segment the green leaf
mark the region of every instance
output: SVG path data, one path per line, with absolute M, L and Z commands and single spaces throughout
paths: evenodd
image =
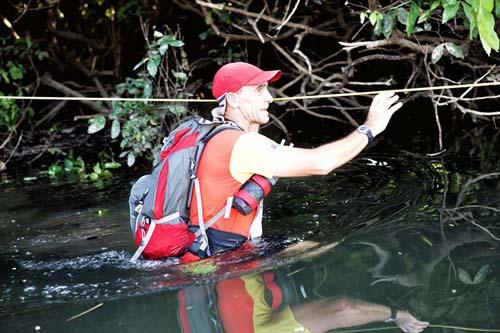
M 444 44 L 439 44 L 441 45 L 436 46 L 433 51 L 432 53 L 431 60 L 433 64 L 437 63 L 441 58 L 444 52 Z
M 0 69 L 0 74 L 7 84 L 11 83 L 10 82 L 10 80 L 8 76 L 8 73 L 2 69 Z
M 18 80 L 23 78 L 23 68 L 19 66 L 13 65 L 14 66 L 9 66 L 9 73 L 12 79 L 14 80 Z
M 461 48 L 455 44 L 450 42 L 444 44 L 448 52 L 452 55 L 457 58 L 462 59 L 464 58 L 463 52 Z
M 135 155 L 131 152 L 129 152 L 127 156 L 127 165 L 130 167 L 134 165 L 135 163 Z
M 484 265 L 484 266 L 480 268 L 480 269 L 476 274 L 472 283 L 473 284 L 478 284 L 482 282 L 485 278 L 488 273 L 489 269 L 489 265 Z
M 158 65 L 156 65 L 153 59 L 149 59 L 147 63 L 147 70 L 149 74 L 153 77 L 155 77 L 157 73 L 157 71 Z
M 377 19 L 377 22 L 374 29 L 374 34 L 378 36 L 382 34 L 383 30 L 383 19 L 379 19 L 381 18 Z
M 495 0 L 495 14 L 496 18 L 500 18 L 500 0 Z
M 65 172 L 69 173 L 73 171 L 74 169 L 74 165 L 73 161 L 69 159 L 65 159 L 64 162 L 64 168 Z
M 99 163 L 96 163 L 93 168 L 94 173 L 96 173 L 98 175 L 102 173 L 102 170 Z
M 98 180 L 99 176 L 99 175 L 93 172 L 93 173 L 90 174 L 90 178 L 93 182 L 94 181 Z
M 188 80 L 187 79 L 187 77 L 186 73 L 182 72 L 178 72 L 172 71 L 173 76 L 178 79 L 182 81 Z
M 160 32 L 155 30 L 153 36 L 157 38 L 163 37 L 163 34 Z
M 107 169 L 116 169 L 121 167 L 121 164 L 117 162 L 113 161 L 114 162 L 108 162 L 104 164 L 104 168 Z
M 413 2 L 410 9 L 406 23 L 406 31 L 408 35 L 412 34 L 414 32 L 415 24 L 419 16 L 420 9 L 418 5 L 414 2 Z
M 397 15 L 396 11 L 390 11 L 389 13 L 384 16 L 383 25 L 383 33 L 386 38 L 390 38 L 396 24 L 396 15 Z
M 166 44 L 161 44 L 160 48 L 159 49 L 160 54 L 163 56 L 167 50 L 169 46 L 169 44 L 165 43 Z
M 399 22 L 402 24 L 406 25 L 406 24 L 408 17 L 408 11 L 401 7 L 399 7 L 397 13 L 397 17 Z
M 106 119 L 103 115 L 99 115 L 90 119 L 89 120 L 88 134 L 93 134 L 100 131 L 101 130 L 105 127 L 106 123 Z
M 369 20 L 372 26 L 375 26 L 377 22 L 378 18 L 379 17 L 377 12 L 375 10 L 373 13 L 372 11 L 370 15 L 369 16 Z
M 360 15 L 360 22 L 362 25 L 365 21 L 367 16 L 366 12 L 361 12 Z
M 49 177 L 56 177 L 62 174 L 63 173 L 63 169 L 62 166 L 55 164 L 54 164 L 49 167 L 48 172 Z
M 477 26 L 475 17 L 472 11 L 472 7 L 464 1 L 465 2 L 461 2 L 465 15 L 469 23 L 469 38 L 471 39 L 473 38 L 474 30 L 475 30 Z
M 444 7 L 443 17 L 442 18 L 442 22 L 443 24 L 447 22 L 451 19 L 455 17 L 459 8 L 460 3 L 456 2 L 456 3 L 452 5 L 448 5 Z
M 464 270 L 460 268 L 458 270 L 458 276 L 461 281 L 466 284 L 472 284 L 472 281 L 469 274 Z
M 168 104 L 167 107 L 168 110 L 172 113 L 176 115 L 182 115 L 185 111 L 185 107 L 179 104 Z
M 148 61 L 148 58 L 145 58 L 143 59 L 138 63 L 134 66 L 133 71 L 137 70 L 137 69 L 147 61 Z
M 477 22 L 480 37 L 483 47 L 488 55 L 490 55 L 492 49 L 498 52 L 499 48 L 500 41 L 496 33 L 495 28 L 495 20 L 492 13 L 485 11 L 482 6 L 479 10 L 476 22 Z
M 480 7 L 484 9 L 484 10 L 488 12 L 492 12 L 493 10 L 494 4 L 494 0 L 480 0 Z
M 439 7 L 441 3 L 441 1 L 440 0 L 436 0 L 434 1 L 433 1 L 431 5 L 430 10 L 433 11 Z
M 120 133 L 121 129 L 119 120 L 118 119 L 114 119 L 116 120 L 113 120 L 111 128 L 111 138 L 114 139 L 118 137 Z

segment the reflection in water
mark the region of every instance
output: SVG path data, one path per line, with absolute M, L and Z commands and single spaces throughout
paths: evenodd
M 307 290 L 300 281 L 301 277 L 295 274 L 287 274 L 282 269 L 278 270 L 248 275 L 238 278 L 224 280 L 212 285 L 187 287 L 178 292 L 179 307 L 178 312 L 179 323 L 184 332 L 323 332 L 336 328 L 342 328 L 367 324 L 372 322 L 391 321 L 395 318 L 395 322 L 403 331 L 421 332 L 429 323 L 419 321 L 406 311 L 394 311 L 389 307 L 347 297 L 333 297 L 314 299 L 313 291 Z
M 128 181 L 110 183 L 103 187 L 73 184 L 50 186 L 39 184 L 29 185 L 3 184 L 0 193 L 0 331 L 27 332 L 40 325 L 40 331 L 59 332 L 143 332 L 178 332 L 182 329 L 178 317 L 180 295 L 184 294 L 185 315 L 209 319 L 210 326 L 200 319 L 199 331 L 207 331 L 211 327 L 229 330 L 220 310 L 221 301 L 230 299 L 229 317 L 240 319 L 246 303 L 234 303 L 234 297 L 252 302 L 252 326 L 264 322 L 274 329 L 280 322 L 305 330 L 321 324 L 320 330 L 337 325 L 335 313 L 355 309 L 360 304 L 383 304 L 385 317 L 388 306 L 407 310 L 417 317 L 432 323 L 499 329 L 500 287 L 499 241 L 500 233 L 500 178 L 497 173 L 479 175 L 474 171 L 457 171 L 457 163 L 437 161 L 423 163 L 386 157 L 361 159 L 329 177 L 301 180 L 282 180 L 267 203 L 265 233 L 272 236 L 249 250 L 235 251 L 205 261 L 201 267 L 194 265 L 179 266 L 170 261 L 141 261 L 134 265 L 128 262 L 133 248 L 130 237 L 126 199 L 130 185 Z M 348 325 L 374 320 L 365 314 L 357 315 L 350 312 Z M 65 320 L 101 303 L 105 304 L 93 311 L 68 322 Z M 209 307 L 189 306 L 197 297 L 209 302 Z M 282 294 L 280 303 L 271 291 L 280 289 Z M 219 327 L 210 321 L 215 312 Z M 255 317 L 255 305 L 259 302 L 259 317 Z M 266 279 L 279 287 L 266 286 Z

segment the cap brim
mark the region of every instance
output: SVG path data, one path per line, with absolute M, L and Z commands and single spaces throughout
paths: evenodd
M 282 73 L 280 70 L 274 70 L 270 71 L 264 71 L 260 73 L 243 84 L 246 85 L 256 85 L 266 83 L 271 83 L 276 81 L 281 77 Z

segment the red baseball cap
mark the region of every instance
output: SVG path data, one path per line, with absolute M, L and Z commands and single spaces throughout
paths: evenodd
M 257 67 L 248 63 L 242 62 L 234 62 L 222 66 L 216 73 L 213 80 L 212 91 L 214 97 L 217 98 L 228 92 L 235 92 L 244 86 L 252 85 L 256 85 L 268 82 L 270 83 L 278 80 L 281 76 L 281 71 L 279 70 L 264 71 Z

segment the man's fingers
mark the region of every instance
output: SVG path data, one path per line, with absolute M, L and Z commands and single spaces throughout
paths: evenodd
M 401 102 L 398 103 L 389 108 L 389 112 L 394 113 L 402 107 L 403 103 Z
M 392 96 L 386 100 L 385 105 L 388 108 L 392 105 L 398 100 L 399 100 L 399 96 L 398 95 L 394 95 Z

